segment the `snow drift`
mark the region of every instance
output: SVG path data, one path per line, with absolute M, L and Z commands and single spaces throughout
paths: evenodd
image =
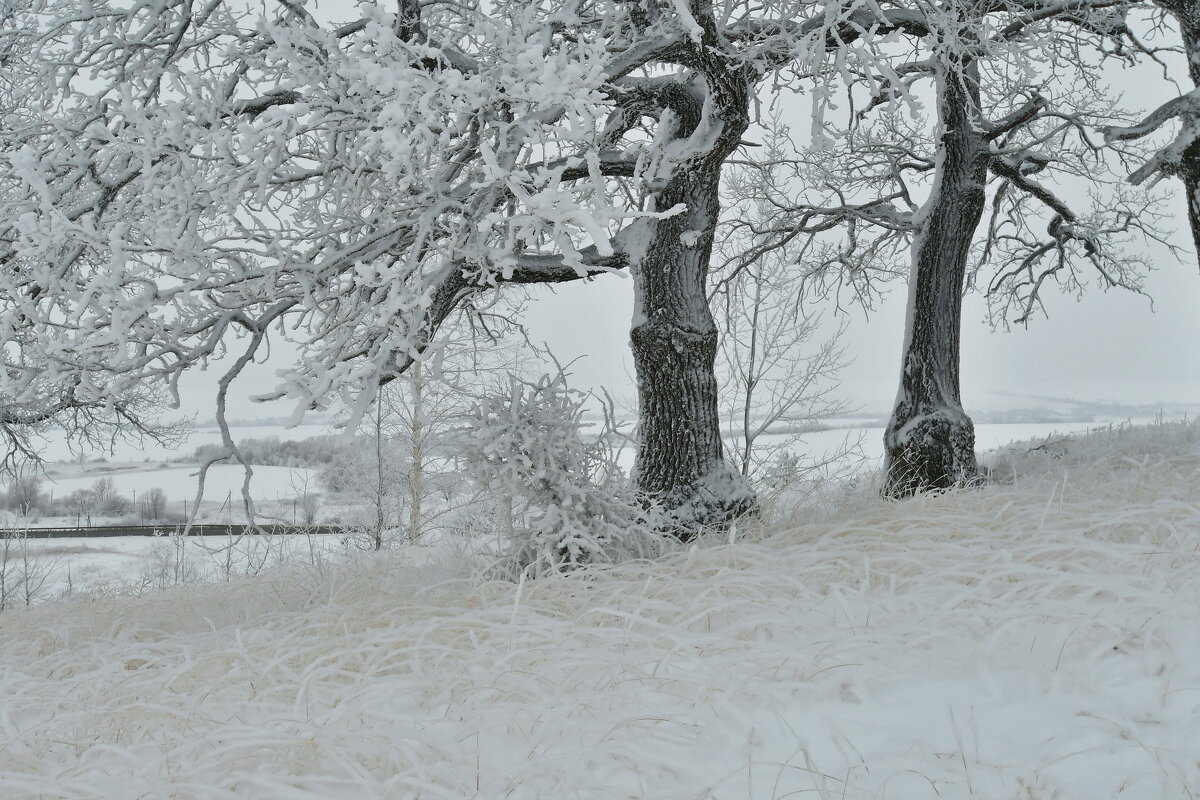
M 834 515 L 665 558 L 515 585 L 454 579 L 450 567 L 415 570 L 381 558 L 324 576 L 298 571 L 147 596 L 42 607 L 0 616 L 0 785 L 4 798 L 756 798 L 1147 798 L 1191 798 L 1200 777 L 1200 424 L 1170 424 L 1015 446 L 994 457 L 989 487 L 888 503 L 858 489 Z

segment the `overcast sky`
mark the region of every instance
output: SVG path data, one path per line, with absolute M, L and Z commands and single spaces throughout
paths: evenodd
M 984 320 L 985 304 L 977 294 L 966 298 L 962 350 L 962 390 L 967 410 L 1039 406 L 1027 396 L 1068 397 L 1088 401 L 1200 403 L 1200 272 L 1195 263 L 1165 261 L 1148 285 L 1155 302 L 1122 291 L 1094 292 L 1077 302 L 1072 297 L 1055 296 L 1049 304 L 1050 319 L 1036 318 L 1028 327 L 993 333 Z M 586 285 L 571 285 L 549 293 L 532 307 L 528 319 L 533 338 L 550 342 L 561 359 L 581 358 L 572 368 L 577 384 L 606 385 L 619 395 L 633 396 L 632 365 L 626 344 L 632 307 L 631 281 L 608 276 Z M 842 372 L 843 394 L 854 405 L 871 412 L 889 411 L 898 385 L 906 296 L 905 286 L 898 283 L 869 318 L 857 311 L 841 316 L 850 323 L 845 340 L 854 362 Z
M 1194 260 L 1182 263 L 1163 253 L 1161 266 L 1147 284 L 1154 301 L 1120 290 L 1094 291 L 1079 300 L 1055 294 L 1048 303 L 1049 318 L 1036 317 L 1028 327 L 995 332 L 986 325 L 984 300 L 976 293 L 966 297 L 962 349 L 962 400 L 969 411 L 1044 406 L 1036 397 L 1064 397 L 1086 401 L 1200 404 L 1200 272 Z M 537 291 L 526 320 L 532 340 L 549 343 L 560 360 L 571 360 L 574 383 L 581 388 L 607 387 L 624 403 L 632 407 L 635 393 L 627 339 L 632 312 L 632 282 L 625 276 L 610 275 L 588 282 Z M 825 314 L 830 331 L 836 318 L 850 323 L 844 339 L 854 362 L 842 372 L 843 396 L 864 412 L 887 413 L 894 399 L 899 375 L 906 295 L 904 284 L 897 283 L 870 317 L 855 309 L 837 317 L 830 308 Z M 274 365 L 263 365 L 237 384 L 229 406 L 231 419 L 287 415 L 292 405 L 250 403 L 248 395 L 272 389 Z M 211 415 L 214 375 L 189 379 L 183 407 L 204 421 Z

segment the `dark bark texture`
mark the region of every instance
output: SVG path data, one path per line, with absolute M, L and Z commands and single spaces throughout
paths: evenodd
M 737 145 L 749 122 L 748 107 L 753 83 L 743 72 L 723 67 L 705 72 L 707 86 L 673 112 L 679 121 L 673 144 L 686 148 L 696 128 L 707 91 L 707 113 L 720 124 L 715 141 L 689 157 L 684 166 L 675 168 L 665 185 L 653 195 L 656 210 L 685 206 L 684 212 L 646 224 L 643 253 L 630 260 L 637 296 L 631 343 L 638 384 L 640 411 L 640 442 L 634 471 L 638 489 L 666 510 L 670 527 L 685 538 L 699 527 L 721 525 L 754 507 L 754 496 L 744 479 L 723 458 L 718 409 L 718 388 L 714 370 L 718 341 L 717 329 L 708 305 L 706 285 L 716 224 L 720 214 L 719 185 L 722 165 Z M 675 103 L 684 102 L 677 93 Z
M 885 434 L 886 460 L 884 494 L 903 498 L 919 491 L 950 488 L 977 478 L 973 424 L 961 407 L 959 380 L 961 303 L 969 249 L 986 204 L 985 188 L 989 161 L 989 146 L 979 112 L 980 91 L 977 66 L 968 62 L 946 71 L 939 82 L 939 117 L 942 124 L 941 152 L 934 188 L 925 206 L 914 243 L 906 351 L 903 358 L 900 392 Z
M 1179 25 L 1190 76 L 1194 86 L 1200 87 L 1200 0 L 1175 0 L 1159 3 L 1175 17 Z M 1198 256 L 1200 256 L 1200 141 L 1193 144 L 1184 151 L 1179 164 L 1179 175 L 1185 186 L 1189 222 Z

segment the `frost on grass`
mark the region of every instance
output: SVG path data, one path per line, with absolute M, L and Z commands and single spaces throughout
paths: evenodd
M 650 561 L 583 570 L 522 584 L 448 582 L 434 569 L 417 574 L 383 558 L 324 577 L 297 571 L 132 599 L 37 608 L 0 617 L 0 782 L 6 798 L 466 798 L 1039 798 L 1189 798 L 1200 779 L 1200 426 L 1172 425 L 1013 448 L 993 460 L 993 483 L 985 488 L 887 503 L 864 493 L 835 516 L 792 530 L 744 532 L 739 540 Z

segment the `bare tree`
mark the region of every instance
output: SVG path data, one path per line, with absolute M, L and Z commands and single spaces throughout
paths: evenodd
M 81 526 L 85 520 L 89 528 L 92 524 L 92 514 L 95 507 L 95 496 L 92 489 L 86 488 L 79 488 L 66 497 L 65 501 L 70 509 L 74 510 L 76 515 L 76 525 Z
M 153 487 L 143 492 L 138 499 L 139 508 L 143 518 L 156 522 L 163 519 L 166 510 L 167 500 L 165 492 L 161 488 Z
M 0 612 L 18 605 L 30 606 L 43 597 L 47 583 L 59 567 L 60 559 L 45 555 L 29 545 L 28 530 L 12 524 L 4 524 L 0 532 Z
M 977 477 L 973 425 L 963 409 L 959 385 L 962 294 L 987 266 L 996 270 L 986 285 L 998 323 L 1026 322 L 1041 305 L 1044 285 L 1082 286 L 1078 264 L 1092 268 L 1102 286 L 1139 290 L 1147 265 L 1135 248 L 1141 235 L 1162 240 L 1154 198 L 1132 195 L 1116 187 L 1110 161 L 1129 157 L 1129 152 L 1107 152 L 1092 134 L 1097 126 L 1122 116 L 1095 81 L 1095 60 L 1124 53 L 1130 35 L 1118 4 L 1099 2 L 1075 4 L 960 3 L 885 13 L 914 46 L 912 52 L 877 48 L 867 41 L 844 62 L 847 82 L 841 89 L 853 110 L 846 130 L 821 118 L 822 147 L 794 160 L 807 202 L 780 201 L 779 192 L 797 189 L 764 179 L 768 200 L 776 205 L 775 221 L 754 226 L 765 239 L 750 255 L 803 238 L 801 265 L 809 282 L 839 290 L 846 287 L 868 304 L 874 296 L 873 273 L 892 274 L 897 254 L 909 249 L 909 297 L 900 387 L 885 437 L 887 463 L 884 493 L 899 496 L 971 482 Z M 1094 190 L 1105 185 L 1110 193 L 1082 205 L 1066 201 L 1055 184 L 1069 180 Z M 936 117 L 923 125 L 915 105 L 922 82 L 929 82 L 936 100 Z M 990 205 L 989 225 L 981 226 Z M 846 234 L 831 242 L 834 230 Z
M 382 550 L 391 538 L 389 532 L 401 528 L 405 499 L 411 486 L 408 457 L 412 446 L 407 440 L 407 423 L 396 416 L 396 394 L 405 390 L 407 381 L 393 383 L 381 389 L 369 414 L 358 426 L 355 438 L 356 446 L 348 448 L 321 473 L 321 481 L 327 490 L 354 504 L 365 516 L 354 516 L 353 526 L 365 531 L 371 549 Z
M 313 492 L 307 492 L 300 496 L 299 501 L 303 522 L 307 525 L 312 525 L 315 521 L 321 507 L 321 494 Z
M 524 331 L 512 322 L 513 306 L 507 302 L 503 308 L 475 309 L 454 322 L 436 352 L 430 354 L 429 363 L 415 362 L 402 378 L 382 387 L 368 416 L 357 431 L 363 446 L 342 456 L 323 476 L 329 488 L 347 493 L 366 507 L 369 518 L 364 523 L 374 550 L 385 546 L 386 532 L 404 530 L 404 537 L 412 544 L 448 514 L 473 501 L 460 472 L 455 450 L 448 443 L 484 387 L 506 379 L 509 372 L 523 372 L 528 362 L 537 355 L 536 348 L 518 346 Z
M 130 500 L 119 493 L 112 478 L 97 478 L 90 490 L 96 508 L 102 513 L 110 515 L 117 515 L 125 513 L 130 508 Z
M 422 366 L 418 361 L 409 372 L 410 406 L 411 411 L 409 429 L 410 450 L 409 469 L 409 506 L 408 537 L 410 542 L 416 543 L 421 535 L 423 487 L 426 472 L 425 455 L 425 421 L 426 415 L 425 392 L 425 383 Z
M 770 225 L 773 207 L 764 205 L 760 181 L 777 179 L 775 169 L 786 161 L 785 144 L 789 131 L 776 119 L 766 130 L 766 149 L 754 168 L 740 166 L 730 171 L 726 191 L 732 210 L 716 250 L 729 275 L 718 271 L 711 298 L 720 335 L 716 374 L 723 389 L 721 406 L 727 449 L 734 467 L 747 479 L 761 477 L 779 457 L 795 448 L 802 435 L 815 427 L 819 420 L 846 410 L 845 404 L 836 400 L 837 374 L 844 362 L 844 350 L 838 345 L 839 330 L 825 342 L 813 342 L 820 331 L 819 318 L 808 316 L 802 271 L 795 269 L 800 249 L 790 243 L 758 250 L 768 236 L 755 230 Z M 746 208 L 739 208 L 739 200 L 744 197 Z

